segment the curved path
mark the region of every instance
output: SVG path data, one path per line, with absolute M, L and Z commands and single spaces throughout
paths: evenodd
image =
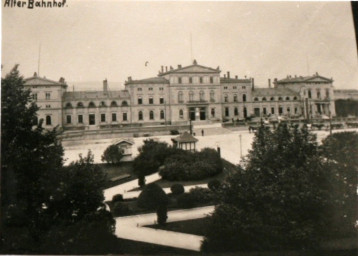
M 115 235 L 120 238 L 161 245 L 196 251 L 200 251 L 201 244 L 203 240 L 202 236 L 188 234 L 151 228 L 143 227 L 145 225 L 155 224 L 157 218 L 156 213 L 149 213 L 140 215 L 128 216 L 116 218 L 116 226 Z M 195 219 L 206 217 L 214 211 L 215 206 L 207 206 L 198 208 L 170 211 L 168 213 L 168 218 L 167 222 L 172 222 Z

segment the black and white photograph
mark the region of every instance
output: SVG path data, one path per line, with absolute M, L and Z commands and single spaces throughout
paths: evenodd
M 358 50 L 357 46 L 358 2 L 338 1 L 148 1 L 80 0 L 2 0 L 1 17 L 1 176 L 0 255 L 160 255 L 317 256 L 357 256 L 358 252 Z

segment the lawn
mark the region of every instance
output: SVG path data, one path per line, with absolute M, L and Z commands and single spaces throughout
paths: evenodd
M 173 222 L 168 223 L 167 222 L 165 226 L 155 225 L 151 225 L 145 227 L 148 227 L 158 229 L 171 231 L 184 233 L 196 235 L 204 236 L 206 228 L 209 224 L 210 218 L 206 217 L 206 218 L 195 219 L 183 221 Z

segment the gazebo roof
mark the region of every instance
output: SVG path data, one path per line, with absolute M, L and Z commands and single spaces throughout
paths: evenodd
M 190 143 L 194 142 L 194 143 L 198 141 L 198 139 L 197 139 L 187 132 L 184 132 L 184 133 L 175 138 L 171 139 L 174 141 L 180 143 Z

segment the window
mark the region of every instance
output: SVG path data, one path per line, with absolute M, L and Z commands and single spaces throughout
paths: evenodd
M 117 122 L 117 117 L 116 113 L 112 113 L 112 122 Z
M 164 104 L 164 98 L 162 97 L 160 97 L 160 104 Z
M 153 97 L 149 97 L 149 104 L 153 104 L 154 102 Z
M 71 124 L 71 115 L 67 115 L 66 118 L 66 122 L 67 124 Z
M 47 93 L 45 94 L 46 100 L 49 100 L 51 97 L 51 93 Z
M 296 106 L 294 109 L 294 113 L 297 114 L 298 110 Z
M 203 79 L 204 78 L 200 77 L 199 80 L 199 81 L 202 85 L 203 82 Z
M 224 90 L 227 90 L 229 88 L 226 86 L 224 86 Z
M 278 100 L 281 101 L 283 100 L 282 97 L 279 97 Z
M 164 111 L 165 110 L 161 110 L 160 113 L 160 119 L 164 119 L 165 118 Z
M 255 96 L 254 101 L 258 101 L 258 98 L 256 97 Z
M 82 102 L 78 102 L 77 104 L 77 108 L 83 108 L 84 106 Z
M 211 102 L 215 102 L 215 93 L 212 89 L 210 92 L 210 100 Z
M 242 86 L 242 89 L 246 89 L 246 86 Z
M 271 114 L 275 114 L 275 110 L 274 107 L 271 107 Z
M 235 93 L 233 98 L 234 102 L 237 102 L 238 101 L 237 96 Z
M 189 94 L 189 101 L 193 101 L 194 99 L 194 95 L 193 91 L 190 91 Z
M 116 101 L 112 101 L 111 103 L 111 107 L 117 107 L 118 106 Z
M 83 115 L 78 115 L 78 123 L 82 124 L 83 122 Z
M 165 88 L 161 87 L 159 89 L 160 91 L 164 91 L 162 90 Z
M 214 117 L 215 117 L 215 108 L 211 108 L 211 116 Z
M 213 77 L 210 77 L 210 83 L 213 83 L 214 81 Z
M 235 107 L 234 110 L 234 115 L 237 116 L 239 115 L 239 112 L 237 107 Z
M 311 98 L 312 97 L 311 92 L 311 90 L 308 90 L 308 98 Z
M 178 83 L 181 84 L 182 82 L 182 78 L 180 77 L 178 77 Z
M 92 102 L 90 102 L 88 107 L 91 108 L 95 108 L 96 107 L 94 103 Z
M 128 106 L 128 105 L 127 101 L 122 101 L 122 104 L 120 105 L 124 106 Z
M 138 120 L 143 120 L 143 113 L 144 112 L 140 111 L 138 113 Z
M 151 111 L 150 110 L 149 115 L 150 120 L 154 120 L 154 113 L 155 112 Z
M 280 116 L 283 112 L 283 108 L 281 107 L 279 107 L 279 114 Z
M 296 95 L 293 99 L 293 100 L 297 100 L 297 99 Z
M 46 108 L 51 108 L 51 105 L 46 105 Z
M 72 104 L 70 103 L 66 103 L 65 109 L 66 108 L 72 108 Z
M 224 96 L 224 102 L 228 102 L 228 95 L 226 93 Z
M 199 93 L 200 101 L 204 101 L 205 99 L 204 91 L 200 91 Z
M 181 108 L 179 111 L 179 117 L 182 119 L 184 115 L 183 112 L 183 110 Z
M 192 77 L 189 77 L 189 83 L 191 84 L 193 81 Z
M 326 90 L 326 98 L 329 98 L 330 97 L 330 93 L 328 87 Z
M 266 101 L 266 97 L 264 97 L 263 96 L 262 101 Z
M 89 125 L 95 125 L 95 114 L 89 114 Z
M 263 114 L 266 115 L 267 114 L 267 110 L 264 106 L 263 110 Z
M 138 104 L 141 105 L 142 103 L 142 97 L 139 97 L 138 100 Z
M 317 89 L 317 97 L 319 100 L 321 96 L 320 92 L 320 89 Z
M 290 99 L 290 97 L 287 96 L 286 99 L 288 102 Z
M 127 121 L 127 113 L 123 113 L 122 115 L 123 121 Z
M 153 88 L 151 87 L 150 86 L 149 91 L 153 91 Z
M 229 108 L 227 107 L 225 107 L 225 116 L 228 117 L 229 115 Z
M 142 91 L 142 88 L 137 88 L 137 91 Z
M 246 102 L 246 95 L 244 93 L 242 97 L 243 98 L 243 102 Z
M 32 96 L 34 100 L 37 100 L 37 93 L 34 93 Z
M 106 116 L 103 112 L 101 115 L 101 122 L 106 122 Z
M 233 86 L 233 89 L 237 89 L 237 86 Z
M 184 92 L 180 91 L 178 93 L 178 101 L 179 103 L 183 103 L 183 93 Z
M 52 124 L 51 120 L 52 122 L 51 118 L 50 114 L 49 116 L 48 114 L 46 117 L 46 125 L 50 125 Z
M 287 111 L 289 114 L 290 110 L 290 107 L 287 107 Z
M 273 97 L 271 97 L 270 100 L 273 101 L 276 99 Z

